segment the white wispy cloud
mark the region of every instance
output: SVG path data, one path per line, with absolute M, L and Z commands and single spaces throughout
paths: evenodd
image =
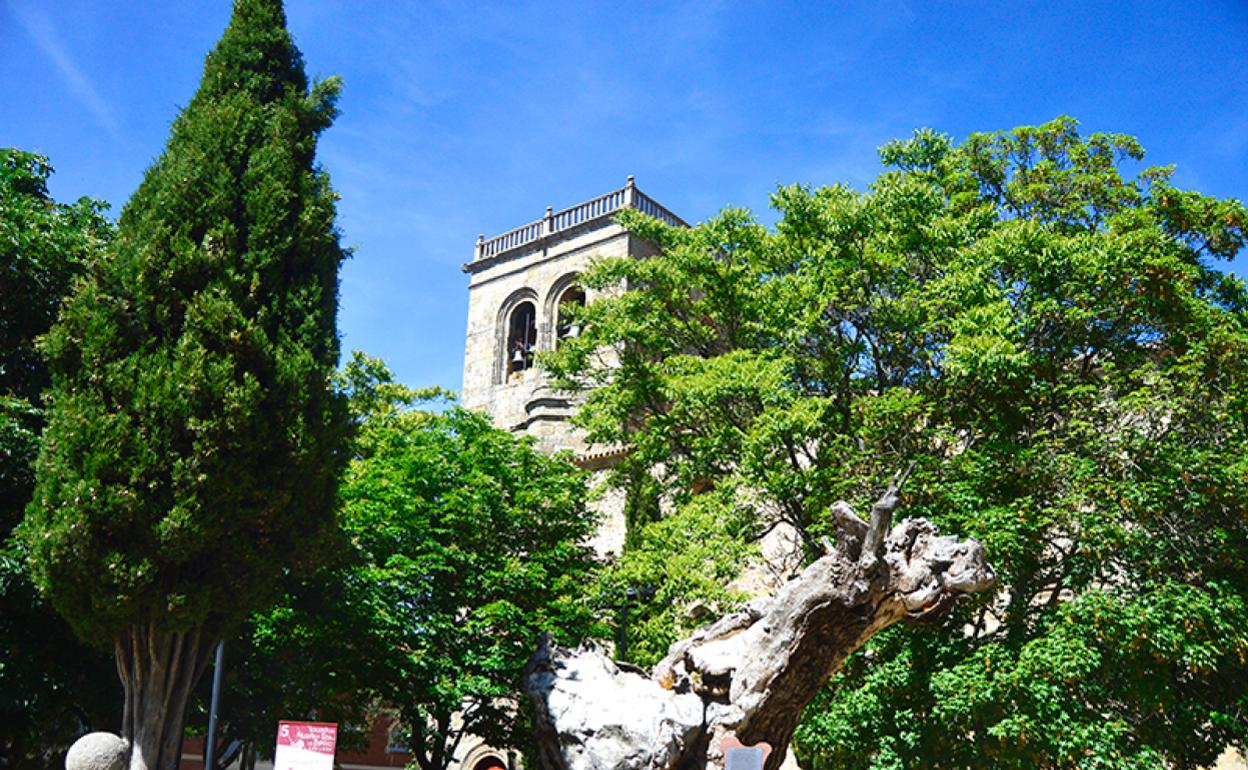
M 119 124 L 110 106 L 100 96 L 93 85 L 78 66 L 68 50 L 49 16 L 38 8 L 11 0 L 6 0 L 5 5 L 37 46 L 55 68 L 70 95 L 115 139 L 120 138 Z

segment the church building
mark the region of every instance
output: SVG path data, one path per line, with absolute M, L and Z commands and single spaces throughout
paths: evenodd
M 549 206 L 542 218 L 488 239 L 479 236 L 472 260 L 462 267 L 470 278 L 468 290 L 468 317 L 461 402 L 466 408 L 487 412 L 498 426 L 534 438 L 541 452 L 572 451 L 579 466 L 596 472 L 609 467 L 615 456 L 610 448 L 588 447 L 579 431 L 568 422 L 576 408 L 570 396 L 552 390 L 544 373 L 535 364 L 535 352 L 555 349 L 562 339 L 578 335 L 580 328 L 569 319 L 568 307 L 592 301 L 595 295 L 578 284 L 578 277 L 594 259 L 625 256 L 643 258 L 655 254 L 656 246 L 628 232 L 614 221 L 617 213 L 627 207 L 685 228 L 686 222 L 637 188 L 631 175 L 624 187 L 555 213 Z M 623 501 L 619 492 L 610 492 L 596 504 L 603 521 L 593 545 L 600 554 L 618 553 L 624 540 Z
M 644 257 L 653 254 L 656 247 L 627 232 L 613 220 L 618 211 L 629 207 L 679 226 L 688 224 L 637 188 L 631 175 L 624 187 L 556 213 L 548 207 L 543 217 L 492 238 L 478 237 L 473 259 L 462 267 L 470 277 L 468 292 L 468 318 L 462 396 L 463 407 L 488 412 L 500 427 L 535 437 L 542 451 L 570 450 L 581 457 L 587 448 L 567 423 L 574 407 L 566 397 L 551 391 L 542 372 L 534 364 L 534 352 L 554 349 L 562 339 L 579 334 L 579 328 L 568 319 L 566 307 L 593 299 L 578 283 L 578 277 L 594 258 L 627 256 Z

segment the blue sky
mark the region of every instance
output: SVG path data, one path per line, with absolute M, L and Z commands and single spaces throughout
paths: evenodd
M 339 221 L 347 243 L 358 249 L 343 271 L 340 324 L 344 345 L 384 357 L 407 384 L 460 386 L 467 282 L 460 270 L 479 232 L 489 236 L 617 187 L 635 173 L 639 187 L 691 222 L 703 219 L 728 203 L 763 211 L 776 184 L 848 182 L 862 188 L 879 170 L 874 148 L 924 125 L 958 136 L 1074 115 L 1087 131 L 1117 131 L 1139 136 L 1154 164 L 1176 164 L 1178 184 L 1225 197 L 1248 198 L 1248 2 L 917 2 L 497 3 L 287 0 L 289 23 L 311 75 L 343 75 L 342 115 L 322 140 L 320 158 L 342 196 Z M 0 143 L 47 154 L 57 170 L 51 189 L 60 200 L 91 194 L 121 208 L 163 146 L 169 123 L 197 86 L 203 59 L 229 20 L 229 0 L 145 3 L 90 0 L 0 0 L 0 77 L 7 103 L 0 115 Z

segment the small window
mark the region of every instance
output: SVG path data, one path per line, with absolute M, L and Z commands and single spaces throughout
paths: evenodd
M 506 347 L 506 371 L 509 376 L 531 368 L 536 347 L 537 334 L 536 317 L 536 308 L 533 302 L 525 301 L 518 304 L 513 310 L 509 320 Z
M 387 753 L 396 754 L 405 754 L 410 753 L 408 746 L 408 736 L 409 732 L 403 723 L 397 721 L 389 726 L 387 733 Z
M 584 290 L 574 285 L 567 288 L 559 298 L 557 306 L 557 333 L 556 346 L 564 339 L 579 337 L 583 329 L 582 323 L 577 316 L 579 309 L 584 307 L 586 300 Z

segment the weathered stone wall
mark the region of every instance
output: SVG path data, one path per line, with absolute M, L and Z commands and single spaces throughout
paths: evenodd
M 537 308 L 537 350 L 552 350 L 557 343 L 557 298 L 594 259 L 629 255 L 636 240 L 609 220 L 597 227 L 576 229 L 478 269 L 471 267 L 462 403 L 467 407 L 488 412 L 499 426 L 534 436 L 543 451 L 552 452 L 567 449 L 581 455 L 588 449 L 582 437 L 565 422 L 573 410 L 566 396 L 550 390 L 545 375 L 536 367 L 507 376 L 506 339 L 510 312 L 519 301 L 531 300 Z M 595 293 L 587 290 L 586 301 L 593 301 Z
M 627 256 L 640 258 L 654 254 L 655 246 L 632 236 L 611 220 L 598 220 L 498 258 L 467 266 L 470 273 L 468 322 L 461 403 L 468 408 L 487 412 L 498 426 L 534 438 L 541 452 L 570 451 L 595 472 L 594 484 L 600 483 L 609 464 L 610 448 L 588 446 L 582 433 L 568 422 L 577 405 L 567 394 L 552 390 L 544 373 L 536 367 L 507 375 L 506 342 L 510 312 L 519 301 L 531 300 L 537 308 L 537 349 L 552 350 L 557 343 L 557 298 L 597 259 Z M 600 519 L 598 533 L 591 543 L 599 554 L 619 553 L 624 541 L 623 495 L 617 492 L 607 492 L 593 506 Z M 586 302 L 593 302 L 598 293 L 586 290 Z

